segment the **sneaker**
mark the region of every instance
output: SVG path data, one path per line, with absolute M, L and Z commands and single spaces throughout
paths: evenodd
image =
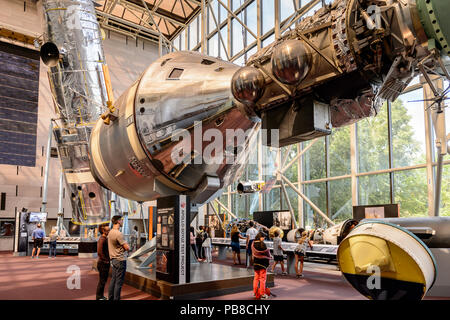
M 282 275 L 287 275 L 287 272 L 282 272 Z
M 269 299 L 269 296 L 265 294 L 261 296 L 260 299 L 263 300 Z
M 109 300 L 107 298 L 103 296 L 104 297 L 102 297 L 97 300 Z
M 34 256 L 31 256 L 31 259 L 34 259 Z
M 297 274 L 297 278 L 303 278 L 304 277 L 303 274 Z

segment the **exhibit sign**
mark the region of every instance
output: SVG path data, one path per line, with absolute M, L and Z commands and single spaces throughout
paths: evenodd
M 378 204 L 380 205 L 353 206 L 353 220 L 360 221 L 364 219 L 369 219 L 392 218 L 398 218 L 400 215 L 400 208 L 399 204 Z
M 29 222 L 31 223 L 35 223 L 46 222 L 47 220 L 47 213 L 45 212 L 30 212 L 29 217 Z
M 366 208 L 365 209 L 365 218 L 367 219 L 371 219 L 384 218 L 385 216 L 384 211 L 384 207 L 368 207 Z
M 253 213 L 253 217 L 254 221 L 270 229 L 270 228 L 274 226 L 279 228 L 284 231 L 283 241 L 287 241 L 287 234 L 289 230 L 293 228 L 292 217 L 290 211 L 284 211 L 257 211 Z
M 190 261 L 189 250 L 190 250 L 188 234 L 189 226 L 190 205 L 188 196 L 183 195 L 160 198 L 157 200 L 156 221 L 156 273 L 157 279 L 177 284 L 183 284 L 190 282 Z
M 187 218 L 186 217 L 186 196 L 182 194 L 179 198 L 180 202 L 179 229 L 180 244 L 179 253 L 179 284 L 183 284 L 186 283 L 186 259 L 187 253 L 186 255 L 187 249 L 186 251 L 187 243 L 187 239 L 186 232 L 187 234 L 186 222 Z

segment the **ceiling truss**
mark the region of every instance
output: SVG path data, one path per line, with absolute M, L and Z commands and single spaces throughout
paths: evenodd
M 99 21 L 102 28 L 120 33 L 135 39 L 140 38 L 158 43 L 160 40 L 170 46 L 170 41 L 178 35 L 201 11 L 201 0 L 96 0 L 96 10 Z

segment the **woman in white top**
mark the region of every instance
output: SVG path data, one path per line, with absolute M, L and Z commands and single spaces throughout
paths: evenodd
M 303 278 L 303 274 L 304 256 L 306 255 L 306 251 L 308 246 L 312 248 L 313 243 L 308 236 L 308 232 L 307 231 L 303 231 L 302 233 L 302 237 L 298 240 L 297 245 L 294 250 L 295 256 L 295 269 L 297 278 Z M 300 267 L 299 265 L 300 262 Z
M 205 253 L 206 261 L 207 262 L 212 263 L 212 252 L 211 254 L 212 246 L 210 234 L 210 227 L 206 227 L 204 234 L 204 239 L 202 245 L 203 248 Z
M 49 253 L 48 258 L 55 258 L 56 256 L 56 247 L 58 238 L 57 230 L 54 228 L 53 227 L 49 237 Z

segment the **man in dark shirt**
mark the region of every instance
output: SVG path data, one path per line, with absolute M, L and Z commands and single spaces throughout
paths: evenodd
M 108 278 L 110 267 L 110 262 L 107 237 L 109 233 L 110 229 L 108 225 L 103 225 L 99 227 L 101 235 L 98 241 L 97 246 L 98 259 L 97 266 L 99 273 L 99 280 L 96 293 L 96 300 L 107 300 L 104 295 L 104 288 Z

